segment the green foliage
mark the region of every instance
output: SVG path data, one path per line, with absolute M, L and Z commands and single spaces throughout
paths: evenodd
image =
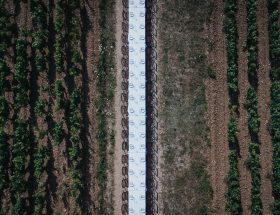
M 44 162 L 47 155 L 47 149 L 45 148 L 38 148 L 36 151 L 34 158 L 34 175 L 37 179 L 41 179 L 40 178 L 43 172 L 44 168 Z
M 76 204 L 79 204 L 81 199 L 81 190 L 83 186 L 81 178 L 81 154 L 80 143 L 81 119 L 79 110 L 81 101 L 80 102 L 81 93 L 79 89 L 75 86 L 71 94 L 70 103 L 70 118 L 69 116 L 70 124 L 70 141 L 72 145 L 69 149 L 69 156 L 71 163 L 71 179 L 72 177 L 71 195 L 74 197 Z M 81 60 L 82 59 L 79 50 L 81 37 L 80 30 L 80 21 L 76 14 L 78 12 L 80 12 L 80 0 L 76 0 L 69 2 L 67 10 L 70 19 L 69 19 L 67 24 L 70 30 L 68 33 L 69 43 L 70 66 L 67 71 L 72 79 L 80 74 Z M 59 17 L 58 22 L 56 26 L 59 28 L 63 27 L 60 23 L 63 17 Z M 63 55 L 58 52 L 58 68 L 60 67 L 59 62 L 59 57 Z M 60 43 L 57 47 L 61 48 Z
M 1 0 L 0 3 L 0 198 L 1 200 L 3 190 L 8 186 L 8 180 L 9 156 L 9 147 L 6 134 L 4 130 L 9 114 L 9 108 L 7 100 L 5 98 L 5 92 L 7 91 L 6 78 L 10 73 L 10 70 L 6 62 L 5 57 L 6 53 L 11 41 L 10 37 L 8 36 L 9 28 L 9 15 L 6 9 L 5 1 Z M 0 209 L 0 214 L 5 213 L 4 210 Z
M 248 165 L 251 172 L 252 181 L 251 196 L 251 202 L 252 200 L 251 209 L 253 215 L 258 215 L 262 214 L 262 204 L 260 196 L 261 185 L 260 170 L 260 163 L 259 159 L 260 155 L 258 137 L 257 139 L 260 125 L 260 120 L 258 114 L 258 98 L 257 94 L 258 80 L 257 72 L 258 68 L 258 42 L 257 19 L 256 13 L 257 7 L 257 0 L 246 0 L 247 8 L 247 20 L 248 24 L 247 31 L 247 39 L 248 61 L 248 78 L 250 86 L 247 92 L 247 98 L 246 105 L 248 113 L 248 126 L 251 137 L 251 142 L 249 148 L 249 152 Z
M 39 72 L 43 72 L 46 68 L 46 66 L 45 57 L 43 55 L 39 54 L 35 57 L 35 63 L 36 67 Z
M 28 122 L 22 119 L 20 119 L 18 115 L 14 123 L 14 142 L 11 148 L 12 160 L 12 168 L 13 170 L 11 174 L 11 192 L 12 196 L 13 208 L 12 214 L 23 214 L 23 207 L 25 200 L 22 196 L 23 193 L 26 192 L 25 169 L 25 165 L 27 158 L 27 154 L 29 146 L 29 139 Z M 20 109 L 26 107 L 28 103 L 28 72 L 27 67 L 28 65 L 26 49 L 27 47 L 27 43 L 23 38 L 18 38 L 16 46 L 16 60 L 14 78 L 15 85 L 14 88 L 14 104 L 15 112 L 18 113 Z
M 27 49 L 27 42 L 23 39 L 19 38 L 17 41 L 16 48 L 16 60 L 14 78 L 15 84 L 14 88 L 15 94 L 14 105 L 17 113 L 18 108 L 25 107 L 28 103 L 28 87 L 29 89 L 28 82 L 28 71 L 27 69 L 28 65 L 26 49 Z
M 7 170 L 6 172 L 8 162 L 8 158 L 9 150 L 8 144 L 6 139 L 6 135 L 5 133 L 1 128 L 0 133 L 0 191 L 2 191 L 6 185 L 6 176 Z
M 226 0 L 225 13 L 224 30 L 226 34 L 227 44 L 227 60 L 228 64 L 227 75 L 227 82 L 229 91 L 230 101 L 229 108 L 230 106 L 230 117 L 228 125 L 228 138 L 230 151 L 229 158 L 229 170 L 226 182 L 227 182 L 228 190 L 226 194 L 225 194 L 227 202 L 226 203 L 226 209 L 230 214 L 235 215 L 241 214 L 242 210 L 240 189 L 238 168 L 237 167 L 237 157 L 239 146 L 237 138 L 237 122 L 236 117 L 238 114 L 238 67 L 237 44 L 237 27 L 236 22 L 237 2 L 234 0 Z
M 75 89 L 72 94 L 70 100 L 70 140 L 72 144 L 72 146 L 69 150 L 69 156 L 71 163 L 72 161 L 71 168 L 71 176 L 73 185 L 72 185 L 71 189 L 71 193 L 75 200 L 77 204 L 80 202 L 80 192 L 82 188 L 82 185 L 80 169 L 80 160 L 81 156 L 80 149 L 80 127 L 81 123 L 79 111 L 78 111 L 80 100 L 80 91 L 77 89 Z
M 260 122 L 257 110 L 258 99 L 256 91 L 251 87 L 250 87 L 247 92 L 247 101 L 246 105 L 248 113 L 248 122 L 249 130 L 251 134 L 257 135 L 259 131 Z
M 228 137 L 229 145 L 233 148 L 238 144 L 237 141 L 237 131 L 238 133 L 236 118 L 231 115 L 228 125 Z
M 55 49 L 54 57 L 55 59 L 55 67 L 57 72 L 60 73 L 62 72 L 64 67 L 63 64 L 64 50 L 63 52 L 64 46 L 64 37 L 63 33 L 64 21 L 64 10 L 65 6 L 63 3 L 63 1 L 59 0 L 56 4 L 56 10 L 55 29 L 56 34 Z
M 260 198 L 261 193 L 260 186 L 261 186 L 260 169 L 260 157 L 259 152 L 260 154 L 259 144 L 257 143 L 251 143 L 249 149 L 250 154 L 247 162 L 251 172 L 252 180 L 252 190 L 251 188 L 252 196 L 252 204 L 251 208 L 252 210 L 252 214 L 262 214 L 262 209 L 261 196 Z
M 45 34 L 43 30 L 42 31 L 41 29 L 33 33 L 33 36 L 34 40 L 32 44 L 32 48 L 33 47 L 38 50 L 42 50 L 46 45 L 46 43 L 47 39 Z
M 21 197 L 19 193 L 16 193 L 15 196 L 15 203 L 12 208 L 12 215 L 16 215 L 23 214 L 24 212 L 24 204 L 25 200 L 22 198 Z
M 212 66 L 209 65 L 207 68 L 207 73 L 209 77 L 210 78 L 215 79 L 216 78 L 216 74 Z
M 225 15 L 226 15 L 224 23 L 224 29 L 226 34 L 227 44 L 227 53 L 228 63 L 227 76 L 229 92 L 231 94 L 236 94 L 238 91 L 238 80 L 237 76 L 238 72 L 237 61 L 237 29 L 235 15 L 237 10 L 237 6 L 235 0 L 227 0 L 225 10 Z
M 56 99 L 56 101 L 57 109 L 60 110 L 64 107 L 64 95 L 63 91 L 64 91 L 61 80 L 56 80 L 55 83 L 54 92 Z
M 27 160 L 27 156 L 29 148 L 28 123 L 25 121 L 20 119 L 16 119 L 14 123 L 14 143 L 12 146 L 12 163 L 13 171 L 11 177 L 11 186 L 12 200 L 14 204 L 13 209 L 15 212 L 12 214 L 23 214 L 22 212 L 25 199 L 22 196 L 21 198 L 22 194 L 26 191 L 26 184 L 25 175 L 26 171 L 25 168 L 25 164 Z
M 9 112 L 9 108 L 8 103 L 4 96 L 0 96 L 0 126 L 3 126 L 6 122 L 8 118 Z
M 56 145 L 58 145 L 62 142 L 63 138 L 63 123 L 61 122 L 59 122 L 55 124 L 54 129 L 54 141 Z
M 268 24 L 269 42 L 270 54 L 271 70 L 270 75 L 272 83 L 271 88 L 271 105 L 270 103 L 271 117 L 270 130 L 272 138 L 273 150 L 272 167 L 273 171 L 272 182 L 272 187 L 273 191 L 274 201 L 272 212 L 275 215 L 279 215 L 280 213 L 280 160 L 280 98 L 280 64 L 279 66 L 280 58 L 280 34 L 279 13 L 278 8 L 279 4 L 279 0 L 268 0 L 268 11 L 269 19 Z
M 270 75 L 272 82 L 275 82 L 280 80 L 280 67 L 277 68 L 273 67 L 275 68 L 271 68 Z
M 79 69 L 82 57 L 81 59 L 81 56 L 79 51 L 80 50 L 76 48 L 79 47 L 79 41 L 81 36 L 80 33 L 80 22 L 78 18 L 78 17 L 75 16 L 75 12 L 78 8 L 79 9 L 80 4 L 79 0 L 74 0 L 76 1 L 71 1 L 71 3 L 69 5 L 69 11 L 71 18 L 70 22 L 69 23 L 69 27 L 71 30 L 69 33 L 70 46 L 71 66 L 69 69 L 69 74 L 74 77 L 80 74 L 80 69 Z
M 46 198 L 45 193 L 45 183 L 43 182 L 41 182 L 41 177 L 46 167 L 46 166 L 45 162 L 48 156 L 46 147 L 40 147 L 42 148 L 37 148 L 34 157 L 34 175 L 36 179 L 37 184 L 37 188 L 34 194 L 35 202 L 35 207 L 34 214 L 38 215 L 42 215 L 46 203 L 45 202 Z
M 0 59 L 0 95 L 3 95 L 6 87 L 6 79 L 7 75 L 11 72 L 10 71 L 5 61 L 3 60 L 5 59 Z
M 43 116 L 44 113 L 45 115 L 45 107 L 47 103 L 46 100 L 40 99 L 37 101 L 36 100 L 35 111 L 36 115 L 39 116 Z
M 238 165 L 237 158 L 237 151 L 235 150 L 230 150 L 229 159 L 229 172 L 226 181 L 228 185 L 228 191 L 226 194 L 227 203 L 226 206 L 226 210 L 232 214 L 233 215 L 237 215 L 241 214 L 242 210 L 241 203 L 241 197 L 239 181 L 239 177 L 238 168 L 237 163 Z

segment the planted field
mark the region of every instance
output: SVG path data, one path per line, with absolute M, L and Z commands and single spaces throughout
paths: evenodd
M 163 214 L 182 214 L 183 210 L 187 214 L 280 214 L 278 199 L 279 194 L 277 190 L 280 184 L 278 177 L 278 154 L 279 147 L 277 143 L 277 90 L 279 61 L 278 57 L 279 39 L 279 1 L 253 0 L 223 1 L 215 0 L 211 3 L 200 1 L 200 5 L 191 1 L 177 1 L 175 5 L 168 3 L 161 4 L 162 17 L 159 22 L 164 32 L 170 30 L 170 34 L 159 34 L 161 56 L 159 74 L 162 74 L 160 99 L 162 134 L 160 140 L 162 144 L 161 170 L 162 178 L 161 182 L 162 210 Z M 205 204 L 203 212 L 197 210 L 198 206 L 192 209 L 198 199 L 203 202 L 190 187 L 194 188 L 199 179 L 184 173 L 192 170 L 192 165 L 197 159 L 189 155 L 194 152 L 197 146 L 205 156 L 206 160 L 204 167 L 211 183 L 209 189 L 203 189 L 203 196 L 206 197 L 209 190 L 209 199 Z M 199 126 L 198 121 L 192 127 L 187 116 L 195 116 L 185 105 L 194 105 L 196 111 L 201 110 L 200 105 L 193 103 L 191 98 L 199 91 L 194 88 L 194 83 L 199 88 L 205 88 L 207 107 L 204 119 L 208 122 L 207 127 L 196 128 L 200 131 L 195 140 L 191 139 L 197 134 L 191 131 L 195 126 Z M 204 40 L 193 47 L 183 46 L 193 41 L 191 32 L 198 29 Z M 208 19 L 204 10 L 204 17 L 192 15 L 188 9 L 195 11 L 195 7 L 212 9 Z M 194 55 L 199 49 L 203 52 L 194 59 L 206 59 L 195 64 L 197 66 L 203 63 L 199 73 L 190 63 Z M 203 82 L 194 82 L 193 73 L 197 76 L 202 73 Z M 185 20 L 184 29 L 175 24 L 178 20 Z M 180 126 L 176 126 L 175 118 L 181 112 Z M 181 200 L 177 199 L 173 192 L 185 195 Z M 184 32 L 183 40 L 178 43 L 180 32 Z M 200 145 L 195 141 L 198 137 L 204 143 Z M 183 184 L 192 178 L 189 186 Z M 180 167 L 180 171 L 173 171 L 176 166 Z M 204 24 L 200 26 L 198 20 L 203 20 Z M 176 6 L 177 13 L 170 11 Z M 181 7 L 185 13 L 179 13 Z M 180 178 L 180 174 L 184 174 L 184 179 Z M 185 152 L 180 151 L 184 145 Z M 199 120 L 197 115 L 193 120 Z M 196 17 L 194 22 L 191 17 Z M 178 132 L 185 128 L 184 132 Z M 202 175 L 204 170 L 200 169 Z M 183 17 L 178 18 L 178 14 Z M 187 79 L 182 78 L 186 75 Z
M 135 199 L 128 189 L 140 190 L 145 194 L 133 208 L 141 207 L 140 214 L 188 215 L 223 214 L 241 215 L 280 214 L 280 6 L 279 0 L 160 0 L 133 1 L 129 0 L 100 0 L 94 1 L 44 0 L 8 1 L 0 0 L 0 214 L 97 214 L 102 215 L 139 214 L 130 208 Z M 138 185 L 130 179 L 140 169 L 138 161 L 147 168 L 140 171 L 142 181 Z M 136 125 L 130 116 L 140 114 L 145 120 Z M 129 7 L 133 7 L 136 14 L 129 12 Z M 139 161 L 132 158 L 141 154 Z M 138 84 L 141 75 L 141 85 L 133 86 Z M 141 48 L 136 41 L 141 41 Z M 139 54 L 139 62 L 135 63 Z
M 114 80 L 113 75 L 114 59 L 110 50 L 114 43 L 114 35 L 108 35 L 105 28 L 113 29 L 113 22 L 109 19 L 113 14 L 112 1 L 103 1 L 104 5 L 92 2 L 56 0 L 58 1 L 32 0 L 28 1 L 0 1 L 1 16 L 0 25 L 1 48 L 0 52 L 1 82 L 1 119 L 0 132 L 1 136 L 0 151 L 0 214 L 100 214 L 109 213 L 111 201 L 104 198 L 111 185 L 106 179 L 110 161 L 106 162 L 107 150 L 112 142 L 112 126 L 113 121 L 111 104 L 113 97 Z M 99 50 L 97 46 L 102 46 L 105 50 Z

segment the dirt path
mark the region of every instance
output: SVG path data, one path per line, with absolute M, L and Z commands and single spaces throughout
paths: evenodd
M 96 78 L 95 72 L 97 68 L 99 47 L 98 49 L 99 41 L 99 25 L 98 21 L 99 17 L 99 1 L 84 1 L 81 12 L 83 25 L 82 28 L 82 50 L 85 60 L 85 64 L 82 69 L 86 71 L 82 73 L 83 100 L 84 98 L 83 111 L 82 115 L 84 126 L 85 126 L 83 135 L 84 141 L 83 150 L 85 166 L 85 184 L 86 188 L 84 192 L 85 203 L 83 213 L 89 214 L 93 214 L 97 213 L 98 197 L 98 186 L 96 180 L 97 157 L 98 153 L 96 148 L 97 148 L 96 136 L 97 128 L 95 104 L 94 104 L 96 96 Z
M 211 79 L 206 82 L 206 95 L 208 106 L 208 120 L 210 131 L 210 138 L 211 144 L 209 169 L 211 177 L 211 181 L 213 192 L 213 196 L 212 207 L 214 214 L 225 214 L 225 203 L 226 205 L 225 195 L 227 188 L 225 181 L 225 177 L 228 172 L 228 156 L 229 152 L 227 136 L 227 125 L 229 117 L 228 104 L 227 80 L 226 76 L 227 70 L 227 64 L 226 45 L 225 36 L 222 31 L 223 27 L 223 12 L 224 4 L 222 0 L 215 0 L 214 3 L 215 4 L 213 13 L 211 19 L 211 23 L 209 27 L 209 32 L 210 40 L 213 45 L 213 50 L 210 50 L 209 56 L 209 60 L 212 65 L 214 70 L 216 73 L 216 79 Z
M 122 30 L 122 16 L 123 6 L 121 0 L 117 0 L 115 5 L 116 23 L 116 47 L 115 51 L 116 73 L 116 80 L 115 103 L 115 139 L 114 162 L 114 194 L 113 192 L 114 198 L 114 214 L 117 215 L 121 214 L 122 198 L 121 199 L 122 191 L 122 163 L 121 159 L 123 154 L 122 147 L 122 138 L 121 134 L 122 130 L 121 119 L 122 121 L 121 106 L 121 95 L 122 89 L 121 91 L 122 74 L 121 76 L 122 68 L 121 62 L 122 54 L 121 50 L 122 44 L 121 38 Z
M 158 215 L 163 215 L 164 208 L 163 201 L 163 170 L 164 162 L 162 142 L 162 137 L 164 133 L 164 121 L 161 121 L 162 117 L 159 117 L 158 120 L 159 127 L 158 128 L 158 140 L 157 144 L 158 148 L 158 186 L 157 190 L 158 194 Z M 157 50 L 159 62 L 163 58 L 162 54 L 163 52 L 162 48 L 162 44 L 159 42 L 163 39 L 160 38 L 160 33 L 158 29 L 157 40 Z M 158 83 L 157 87 L 158 91 L 158 95 L 163 95 L 163 83 L 162 77 L 158 77 Z M 160 1 L 158 1 L 157 6 L 157 17 L 162 17 L 162 6 Z M 161 116 L 163 111 L 160 105 L 158 107 L 159 116 Z M 159 97 L 159 104 L 162 104 L 163 102 L 161 97 Z M 160 68 L 163 66 L 158 64 L 158 68 Z
M 158 172 L 158 188 L 157 186 L 158 200 L 157 202 L 158 206 L 158 215 L 162 215 L 164 214 L 163 195 L 163 168 L 164 162 L 162 142 L 162 137 L 164 133 L 164 128 L 165 126 L 164 121 L 161 121 L 163 112 L 161 105 L 158 105 L 158 114 L 159 112 L 158 123 L 159 127 L 158 128 L 158 138 L 157 142 L 158 152 L 158 166 L 157 164 Z M 162 55 L 163 51 L 163 48 L 161 42 L 161 35 L 159 31 L 159 27 L 157 27 L 157 44 L 158 64 L 158 68 L 160 68 L 164 65 L 159 65 L 160 61 L 163 57 Z M 157 91 L 158 89 L 157 95 L 163 95 L 163 78 L 158 76 L 157 74 L 158 79 L 157 86 Z M 157 18 L 162 17 L 162 8 L 161 1 L 157 1 Z M 159 104 L 162 104 L 163 102 L 161 97 L 159 97 Z
M 272 188 L 271 181 L 268 176 L 272 174 L 272 147 L 271 138 L 269 132 L 267 128 L 270 117 L 270 111 L 269 107 L 270 97 L 270 86 L 271 84 L 269 76 L 270 67 L 269 56 L 268 32 L 267 29 L 267 0 L 259 0 L 258 4 L 257 17 L 258 30 L 259 34 L 259 48 L 258 46 L 259 66 L 258 77 L 259 81 L 258 94 L 258 111 L 260 118 L 260 131 L 259 136 L 261 145 L 260 146 L 260 152 L 261 174 L 261 196 L 263 207 L 263 214 L 271 214 L 270 207 L 272 203 Z
M 239 38 L 237 46 L 238 52 L 238 85 L 240 94 L 239 97 L 239 112 L 240 114 L 238 122 L 238 138 L 240 149 L 240 157 L 238 163 L 238 167 L 240 175 L 241 200 L 242 204 L 243 214 L 245 215 L 250 213 L 251 195 L 251 176 L 250 172 L 245 163 L 248 158 L 249 153 L 249 149 L 250 137 L 248 132 L 247 115 L 247 110 L 245 107 L 247 91 L 248 87 L 247 60 L 247 51 L 242 47 L 246 46 L 247 35 L 246 8 L 246 1 L 242 0 L 238 0 L 238 9 L 236 19 L 237 17 L 237 29 Z

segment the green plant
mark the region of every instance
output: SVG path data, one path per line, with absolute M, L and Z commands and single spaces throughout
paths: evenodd
M 237 151 L 235 150 L 230 150 L 229 157 L 229 172 L 226 180 L 228 185 L 228 191 L 226 194 L 227 201 L 226 208 L 227 211 L 234 215 L 238 215 L 241 214 L 242 210 L 241 203 L 241 198 L 239 180 L 239 176 L 237 164 Z
M 257 94 L 258 84 L 258 78 L 257 74 L 258 66 L 258 41 L 257 18 L 256 14 L 257 6 L 257 0 L 246 0 L 247 10 L 247 20 L 248 24 L 247 31 L 247 39 L 248 61 L 248 72 L 249 88 L 247 92 L 247 99 L 246 106 L 248 113 L 248 124 L 249 132 L 251 136 L 251 142 L 249 148 L 249 152 L 248 165 L 251 172 L 252 181 L 251 196 L 252 205 L 251 206 L 252 214 L 257 215 L 262 214 L 262 204 L 260 196 L 260 185 L 261 187 L 260 168 L 259 158 L 260 156 L 258 135 L 260 124 L 258 113 L 258 98 Z
M 58 145 L 62 142 L 63 138 L 63 123 L 61 122 L 59 122 L 55 124 L 54 129 L 54 141 L 56 145 Z
M 237 36 L 236 14 L 237 10 L 237 2 L 234 0 L 226 0 L 225 13 L 224 30 L 226 34 L 227 44 L 227 58 L 228 62 L 227 77 L 227 81 L 229 93 L 230 100 L 229 104 L 230 112 L 230 117 L 228 125 L 228 140 L 230 152 L 229 157 L 229 170 L 226 181 L 227 182 L 228 190 L 226 194 L 225 194 L 227 202 L 226 203 L 226 209 L 229 213 L 233 215 L 237 215 L 242 212 L 241 199 L 239 179 L 239 174 L 237 165 L 238 161 L 237 158 L 239 147 L 237 136 L 237 130 L 238 102 L 238 75 Z
M 207 68 L 207 73 L 210 78 L 215 79 L 216 78 L 216 74 L 212 66 L 208 65 Z
M 280 121 L 280 88 L 280 74 L 279 70 L 280 66 L 279 64 L 280 60 L 280 36 L 279 13 L 278 9 L 279 1 L 275 0 L 268 0 L 268 19 L 269 47 L 270 54 L 271 70 L 270 75 L 272 83 L 271 88 L 271 105 L 270 103 L 271 117 L 270 130 L 272 139 L 273 151 L 272 168 L 273 172 L 272 179 L 272 187 L 273 191 L 274 201 L 272 212 L 274 215 L 278 215 L 280 210 L 280 187 L 279 183 L 280 179 Z
M 63 33 L 64 21 L 64 10 L 65 6 L 63 2 L 64 1 L 59 0 L 56 4 L 56 12 L 55 29 L 56 35 L 55 48 L 55 52 L 54 56 L 55 60 L 55 67 L 57 72 L 60 73 L 62 72 L 64 68 L 63 64 L 64 50 L 63 52 L 64 46 L 64 37 Z
M 43 113 L 44 115 L 46 111 L 45 110 L 46 102 L 47 104 L 46 100 L 38 99 L 40 100 L 36 101 L 35 108 L 35 112 L 37 116 L 43 116 Z
M 2 191 L 6 185 L 6 176 L 7 172 L 6 170 L 8 162 L 8 156 L 9 150 L 6 138 L 6 134 L 5 133 L 1 128 L 0 133 L 0 191 Z

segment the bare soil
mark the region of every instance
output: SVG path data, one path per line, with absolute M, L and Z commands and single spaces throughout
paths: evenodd
M 122 157 L 123 153 L 122 146 L 122 138 L 121 134 L 122 130 L 121 120 L 122 120 L 121 108 L 122 104 L 121 100 L 121 96 L 122 88 L 121 90 L 122 77 L 121 73 L 122 69 L 121 61 L 122 55 L 121 49 L 122 45 L 121 37 L 122 33 L 122 23 L 123 19 L 122 16 L 123 6 L 121 0 L 117 0 L 115 5 L 116 23 L 116 34 L 115 32 L 116 38 L 115 58 L 116 74 L 116 79 L 115 102 L 115 136 L 114 159 L 114 190 L 113 194 L 114 198 L 114 214 L 117 215 L 121 214 L 122 201 L 122 197 L 121 197 L 123 189 L 122 188 Z
M 82 162 L 83 166 L 85 186 L 84 191 L 82 194 L 84 199 L 85 204 L 82 207 L 82 213 L 87 214 L 93 214 L 97 213 L 98 205 L 98 186 L 96 180 L 96 171 L 98 156 L 96 135 L 97 125 L 95 105 L 96 93 L 96 75 L 99 53 L 99 37 L 100 39 L 99 30 L 99 1 L 82 1 L 83 3 L 80 10 L 82 23 L 82 36 L 81 47 L 84 59 L 82 67 L 83 68 L 82 77 L 82 87 L 83 91 L 82 108 L 83 129 L 82 134 L 83 142 L 83 160 Z
M 258 78 L 259 82 L 258 91 L 258 113 L 260 117 L 260 129 L 259 136 L 261 145 L 260 146 L 260 154 L 261 176 L 261 197 L 263 208 L 263 214 L 271 214 L 271 210 L 270 208 L 273 201 L 272 196 L 272 188 L 270 176 L 272 175 L 272 156 L 273 152 L 271 140 L 271 137 L 268 130 L 268 125 L 270 118 L 270 109 L 269 105 L 270 101 L 270 90 L 271 84 L 269 76 L 270 69 L 269 52 L 268 35 L 267 4 L 267 0 L 258 0 L 257 20 L 259 36 L 258 52 L 259 62 Z
M 238 56 L 238 86 L 240 94 L 239 95 L 239 108 L 238 131 L 238 140 L 240 149 L 240 153 L 238 161 L 239 179 L 241 195 L 241 199 L 242 207 L 244 215 L 250 214 L 251 196 L 251 174 L 249 170 L 246 165 L 246 161 L 249 156 L 249 150 L 250 138 L 248 130 L 247 115 L 247 110 L 245 106 L 246 102 L 246 98 L 248 86 L 247 59 L 246 43 L 247 37 L 246 1 L 238 0 L 237 5 L 238 8 L 236 17 L 237 25 L 237 30 L 239 38 L 237 46 Z
M 213 65 L 213 69 L 216 75 L 215 79 L 206 80 L 207 115 L 207 117 L 210 130 L 210 134 L 211 148 L 209 158 L 209 170 L 211 178 L 211 183 L 213 191 L 212 208 L 212 212 L 215 214 L 225 214 L 225 204 L 226 206 L 225 194 L 227 191 L 227 186 L 225 182 L 225 178 L 227 175 L 229 166 L 228 161 L 229 150 L 227 136 L 227 125 L 229 118 L 228 104 L 229 100 L 227 86 L 227 79 L 226 75 L 227 71 L 227 62 L 226 43 L 225 36 L 223 32 L 223 18 L 224 20 L 223 12 L 224 4 L 222 0 L 214 0 L 214 8 L 211 18 L 208 33 L 210 42 L 213 47 L 210 51 L 208 56 L 210 64 Z

